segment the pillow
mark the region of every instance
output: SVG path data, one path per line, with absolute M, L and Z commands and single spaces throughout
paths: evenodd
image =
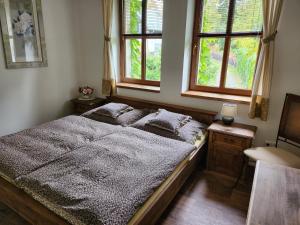
M 148 114 L 149 114 L 149 111 L 148 110 L 144 110 L 134 109 L 130 111 L 125 112 L 117 117 L 118 118 L 114 118 L 106 116 L 100 115 L 102 114 L 94 113 L 99 109 L 97 108 L 82 114 L 82 116 L 100 122 L 109 123 L 107 124 L 126 126 L 130 125 L 133 123 L 139 120 Z
M 170 112 L 166 110 L 160 108 L 157 114 L 154 118 L 148 120 L 147 125 L 153 126 L 173 133 L 176 133 L 178 129 L 191 119 L 191 117 L 186 115 Z
M 204 124 L 192 119 L 180 128 L 178 129 L 176 133 L 172 133 L 166 130 L 164 130 L 154 126 L 147 125 L 148 121 L 156 117 L 156 113 L 152 113 L 142 118 L 131 125 L 129 126 L 135 128 L 149 132 L 165 137 L 194 144 L 196 140 L 198 140 L 206 131 L 207 125 Z
M 112 118 L 116 118 L 122 114 L 129 111 L 133 110 L 133 108 L 125 104 L 119 103 L 109 103 L 107 104 L 102 106 L 98 108 L 97 109 L 94 113 L 97 114 L 104 116 L 110 117 Z
M 198 140 L 200 140 L 203 135 L 205 135 L 207 127 L 208 126 L 195 120 L 191 120 L 188 122 L 178 130 L 178 135 L 180 140 L 193 144 Z

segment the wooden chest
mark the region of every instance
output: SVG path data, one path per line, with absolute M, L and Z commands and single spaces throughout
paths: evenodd
M 230 126 L 226 126 L 222 124 L 219 120 L 218 122 L 214 123 L 208 128 L 209 132 L 209 141 L 208 164 L 208 170 L 223 174 L 232 177 L 238 177 L 242 169 L 243 163 L 243 151 L 248 148 L 252 147 L 252 142 L 254 138 L 256 130 L 256 127 L 251 126 L 247 125 L 234 123 L 234 124 Z

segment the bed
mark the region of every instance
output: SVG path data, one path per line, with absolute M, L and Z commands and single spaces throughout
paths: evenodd
M 32 224 L 92 224 L 154 224 L 174 197 L 190 174 L 197 167 L 205 152 L 206 138 L 204 136 L 196 142 L 194 146 L 181 142 L 140 131 L 130 127 L 123 127 L 95 122 L 85 118 L 72 116 L 43 125 L 36 129 L 30 129 L 20 138 L 16 139 L 16 135 L 12 135 L 5 139 L 7 145 L 17 140 L 19 145 L 31 150 L 22 152 L 22 159 L 21 163 L 13 157 L 14 149 L 10 149 L 9 153 L 1 152 L 2 162 L 0 166 L 0 200 Z M 112 97 L 109 101 L 125 103 L 136 108 L 150 108 L 154 109 L 163 108 L 189 115 L 198 120 L 207 124 L 212 122 L 216 114 L 212 112 L 158 103 L 120 97 Z M 118 182 L 123 181 L 121 187 L 127 187 L 128 190 L 118 190 L 117 185 L 108 179 L 105 170 L 99 171 L 95 165 L 106 165 L 107 170 L 118 169 L 118 173 L 113 170 L 110 174 L 116 174 Z M 119 140 L 122 146 L 129 145 L 117 157 L 120 165 L 109 164 L 114 161 L 109 159 L 117 156 L 113 154 L 113 145 Z M 105 205 L 107 195 L 97 192 L 106 188 L 116 189 L 113 202 L 119 206 L 109 204 Z M 107 187 L 98 182 L 99 174 L 107 180 Z M 144 172 L 135 171 L 126 171 L 126 168 L 131 168 L 131 164 L 140 170 L 146 168 Z M 36 155 L 33 149 L 37 146 L 44 149 L 40 155 Z M 58 184 L 64 187 L 58 194 L 54 190 Z M 94 210 L 86 212 L 83 206 L 88 205 Z M 156 157 L 150 157 L 151 150 L 156 153 Z M 35 141 L 39 139 L 44 140 L 36 146 Z M 89 174 L 88 181 L 81 174 Z M 99 199 L 105 206 L 104 214 Z M 32 143 L 28 140 L 28 137 L 35 137 Z M 124 196 L 130 196 L 134 192 L 131 197 L 123 201 Z M 98 148 L 102 148 L 104 153 L 99 153 Z M 170 154 L 179 155 L 173 159 Z M 48 201 L 48 195 L 51 200 L 58 199 L 57 201 Z M 135 157 L 140 157 L 139 161 L 135 161 Z M 130 163 L 130 167 L 121 166 Z M 128 148 L 133 149 L 129 152 L 125 152 Z M 98 201 L 93 201 L 96 194 Z M 86 165 L 79 168 L 75 165 Z M 123 193 L 120 197 L 116 197 L 119 193 Z M 73 190 L 74 185 L 79 188 Z M 89 196 L 91 191 L 95 195 Z M 81 175 L 79 180 L 76 174 Z M 135 140 L 133 145 L 130 140 Z M 134 181 L 139 183 L 134 186 Z

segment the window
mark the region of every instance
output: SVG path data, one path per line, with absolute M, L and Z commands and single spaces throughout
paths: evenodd
M 161 57 L 162 35 L 163 11 L 163 0 L 120 0 L 120 27 L 121 31 L 120 51 L 121 57 L 120 61 L 121 65 L 121 81 L 124 82 L 148 85 L 159 86 L 160 84 L 161 70 Z
M 262 4 L 262 0 L 196 0 L 195 19 L 194 26 L 190 86 L 191 90 L 228 94 L 250 96 L 259 51 L 262 32 L 263 21 Z

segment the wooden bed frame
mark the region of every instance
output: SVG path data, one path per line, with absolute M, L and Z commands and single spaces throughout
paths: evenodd
M 180 163 L 179 165 L 173 173 L 161 186 L 145 203 L 137 212 L 129 222 L 128 225 L 151 225 L 155 223 L 176 195 L 187 179 L 200 163 L 200 160 L 203 159 L 206 147 L 206 142 L 202 142 L 197 151 L 195 151 L 186 159 L 184 163 Z M 34 225 L 71 225 L 66 220 L 56 214 L 34 199 L 29 195 L 6 180 L 0 177 L 0 201 L 5 204 L 30 223 Z M 155 102 L 146 101 L 137 99 L 118 96 L 109 97 L 108 101 L 112 101 L 116 102 L 125 103 L 136 108 L 149 108 L 153 109 L 164 108 L 168 110 L 189 115 L 199 121 L 210 125 L 214 120 L 217 113 L 216 112 L 208 111 L 185 107 Z

